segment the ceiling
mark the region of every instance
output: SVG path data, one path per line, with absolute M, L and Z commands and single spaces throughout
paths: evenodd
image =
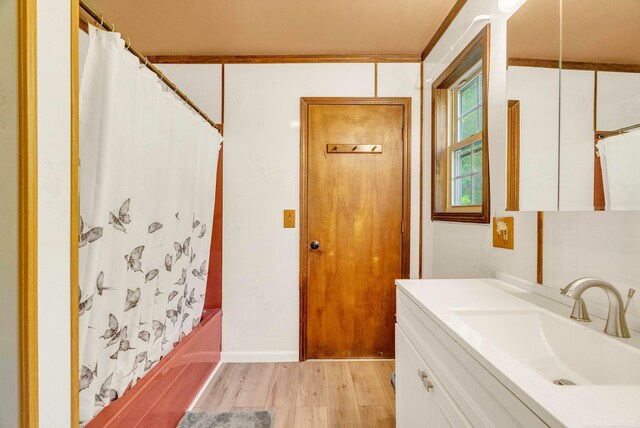
M 88 0 L 92 7 L 102 13 L 105 18 L 116 25 L 116 30 L 130 38 L 132 44 L 147 55 L 310 55 L 333 54 L 420 54 L 454 5 L 457 0 L 220 0 Z
M 640 0 L 562 0 L 562 61 L 572 61 L 623 64 L 640 64 Z M 528 0 L 508 21 L 508 58 L 558 59 L 560 48 L 560 0 Z

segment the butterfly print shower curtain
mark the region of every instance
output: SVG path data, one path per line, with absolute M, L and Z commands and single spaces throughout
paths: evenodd
M 80 359 L 80 418 L 84 424 L 139 380 L 186 335 L 197 325 L 202 314 L 212 229 L 217 159 L 221 138 L 215 130 L 169 91 L 164 90 L 158 78 L 127 51 L 118 33 L 110 33 L 90 28 L 90 43 L 80 88 L 80 226 L 78 242 L 80 249 L 79 353 Z

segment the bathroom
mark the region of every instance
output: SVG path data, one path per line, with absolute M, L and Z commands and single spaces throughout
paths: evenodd
M 0 337 L 0 427 L 277 427 L 640 426 L 640 329 L 640 303 L 634 293 L 640 286 L 640 168 L 640 44 L 638 0 L 437 0 L 296 2 L 291 0 L 190 2 L 101 0 L 7 0 L 0 8 L 3 62 L 0 68 L 0 211 L 3 227 L 0 263 L 3 333 Z

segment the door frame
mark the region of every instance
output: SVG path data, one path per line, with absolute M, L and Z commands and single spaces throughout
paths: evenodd
M 402 214 L 402 278 L 409 278 L 410 272 L 410 229 L 411 191 L 410 187 L 411 167 L 411 97 L 301 97 L 300 102 L 300 231 L 299 297 L 300 303 L 299 308 L 299 361 L 305 361 L 307 357 L 307 302 L 309 241 L 308 232 L 308 121 L 309 107 L 313 105 L 378 105 L 391 106 L 398 105 L 403 108 L 403 181 Z
M 37 428 L 39 423 L 38 372 L 38 186 L 38 165 L 37 58 L 37 5 L 35 0 L 17 0 L 18 47 L 18 148 L 18 204 L 18 254 L 19 258 L 18 271 L 18 304 L 19 326 L 18 338 L 19 350 L 19 375 L 18 379 L 19 393 L 19 426 L 26 428 Z

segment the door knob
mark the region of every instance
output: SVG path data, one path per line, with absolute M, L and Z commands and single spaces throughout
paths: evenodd
M 320 248 L 320 243 L 318 241 L 314 240 L 310 242 L 310 248 L 313 250 L 318 250 L 316 249 Z

